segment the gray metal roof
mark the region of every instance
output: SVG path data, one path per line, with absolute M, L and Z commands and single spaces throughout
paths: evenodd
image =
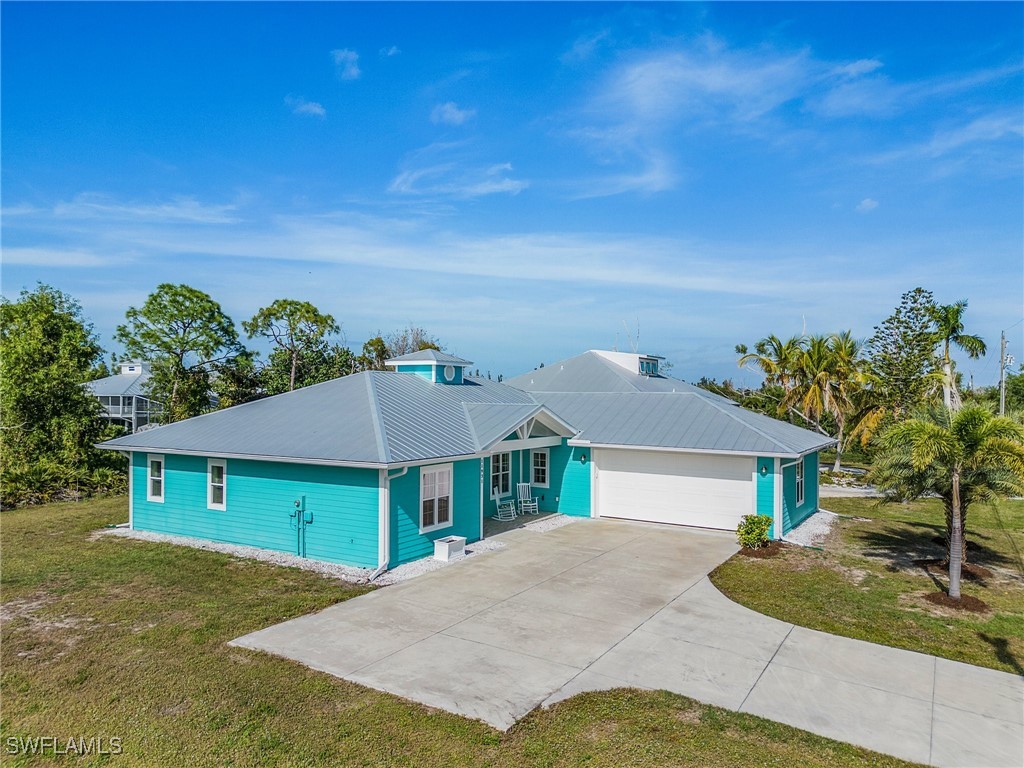
M 460 365 L 465 366 L 472 365 L 472 361 L 465 360 L 450 354 L 431 349 L 425 349 L 395 357 L 384 362 L 389 365 L 397 363 L 407 363 L 430 362 L 442 364 Z
M 117 374 L 84 383 L 94 396 L 146 396 L 145 385 L 151 377 L 150 373 L 146 371 L 134 374 Z
M 616 445 L 713 452 L 794 456 L 831 445 L 832 439 L 787 423 L 738 407 L 723 405 L 693 393 L 650 392 L 616 393 L 555 393 L 533 392 L 536 401 L 549 407 L 551 411 L 580 430 L 577 439 L 600 445 Z
M 486 379 L 469 379 L 462 385 L 435 384 L 418 375 L 387 372 L 363 372 L 102 443 L 108 449 L 159 451 L 381 465 L 476 453 L 490 443 L 482 442 L 496 434 L 495 441 L 511 432 L 528 417 L 544 409 L 526 393 Z M 479 408 L 475 407 L 501 405 L 505 408 Z M 502 426 L 500 415 L 508 419 Z
M 507 384 L 530 392 L 538 402 L 547 405 L 554 413 L 580 430 L 579 439 L 594 443 L 717 452 L 761 453 L 771 455 L 794 455 L 830 445 L 831 439 L 782 421 L 746 410 L 730 399 L 668 376 L 645 376 L 627 369 L 593 351 L 588 352 L 508 380 Z
M 589 353 L 503 383 L 468 377 L 463 385 L 438 384 L 416 375 L 390 372 L 364 372 L 106 442 L 105 448 L 383 465 L 473 454 L 492 446 L 529 418 L 546 412 L 562 423 L 559 432 L 589 443 L 698 451 L 793 456 L 828 446 L 832 439 L 747 410 L 726 399 L 672 378 L 638 376 L 595 355 Z M 581 388 L 575 392 L 555 389 L 575 384 Z
M 737 405 L 733 401 L 678 379 L 667 376 L 646 376 L 630 371 L 592 351 L 587 352 L 505 381 L 509 385 L 529 392 L 560 392 L 569 393 L 660 392 L 691 393 L 732 406 Z

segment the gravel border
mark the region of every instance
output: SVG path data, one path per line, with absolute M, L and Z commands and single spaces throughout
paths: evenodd
M 280 566 L 297 568 L 317 573 L 327 578 L 334 578 L 357 584 L 368 584 L 374 569 L 355 567 L 304 558 L 281 552 L 254 547 L 216 542 L 190 537 L 133 530 L 121 527 L 97 530 L 93 536 L 112 536 L 158 543 L 165 543 L 227 554 L 241 558 L 257 560 Z M 505 543 L 491 539 L 485 539 L 466 546 L 465 554 L 446 562 L 436 560 L 431 556 L 398 566 L 382 574 L 372 582 L 375 586 L 395 584 L 444 567 L 476 555 L 503 548 Z
M 837 514 L 824 510 L 820 510 L 809 517 L 783 537 L 783 541 L 807 547 L 820 547 L 828 535 L 833 525 L 839 517 Z
M 357 584 L 368 584 L 375 569 L 355 567 L 304 558 L 286 553 L 249 546 L 229 544 L 190 537 L 133 530 L 125 527 L 99 529 L 92 536 L 112 536 L 159 543 L 165 543 L 227 554 L 246 559 L 251 559 L 286 567 L 293 567 L 317 573 L 327 578 L 334 578 Z M 464 554 L 456 557 L 447 562 L 436 560 L 431 556 L 398 566 L 383 573 L 371 583 L 381 586 L 396 584 L 439 569 L 477 555 L 498 550 L 506 546 L 504 542 L 490 538 L 466 545 Z M 577 522 L 577 518 L 556 514 L 545 518 L 525 524 L 522 528 L 541 533 Z
M 522 527 L 535 532 L 541 533 L 559 528 L 578 522 L 579 518 L 573 517 L 558 513 L 533 522 L 528 523 Z

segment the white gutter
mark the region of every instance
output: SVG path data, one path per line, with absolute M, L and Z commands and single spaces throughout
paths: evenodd
M 835 442 L 810 449 L 801 453 L 776 453 L 769 451 L 737 451 L 645 445 L 635 445 L 596 443 L 580 439 L 570 439 L 567 444 L 574 447 L 603 448 L 680 453 L 687 453 L 734 456 L 751 457 L 758 457 L 767 456 L 785 459 L 799 459 L 809 454 L 819 451 Z
M 388 569 L 390 558 L 390 480 L 404 476 L 407 472 L 409 467 L 403 467 L 397 474 L 391 475 L 388 470 L 382 469 L 380 473 L 379 526 L 379 566 L 369 577 L 368 581 L 372 582 Z

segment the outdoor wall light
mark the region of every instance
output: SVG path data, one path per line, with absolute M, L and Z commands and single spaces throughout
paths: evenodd
M 767 466 L 765 465 L 761 465 L 760 470 L 760 475 L 763 477 L 767 475 Z
M 585 465 L 587 462 L 587 455 L 585 454 L 581 454 L 579 460 L 581 464 Z

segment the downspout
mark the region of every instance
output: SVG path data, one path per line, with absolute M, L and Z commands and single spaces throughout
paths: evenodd
M 385 517 L 385 524 L 383 528 L 383 537 L 385 557 L 383 562 L 370 576 L 367 580 L 371 583 L 383 573 L 388 570 L 390 559 L 390 533 L 391 525 L 390 506 L 391 502 L 390 497 L 390 480 L 404 476 L 408 471 L 409 467 L 405 466 L 397 474 L 391 475 L 388 470 L 385 470 L 385 486 L 381 491 L 387 495 L 386 503 L 387 507 Z

